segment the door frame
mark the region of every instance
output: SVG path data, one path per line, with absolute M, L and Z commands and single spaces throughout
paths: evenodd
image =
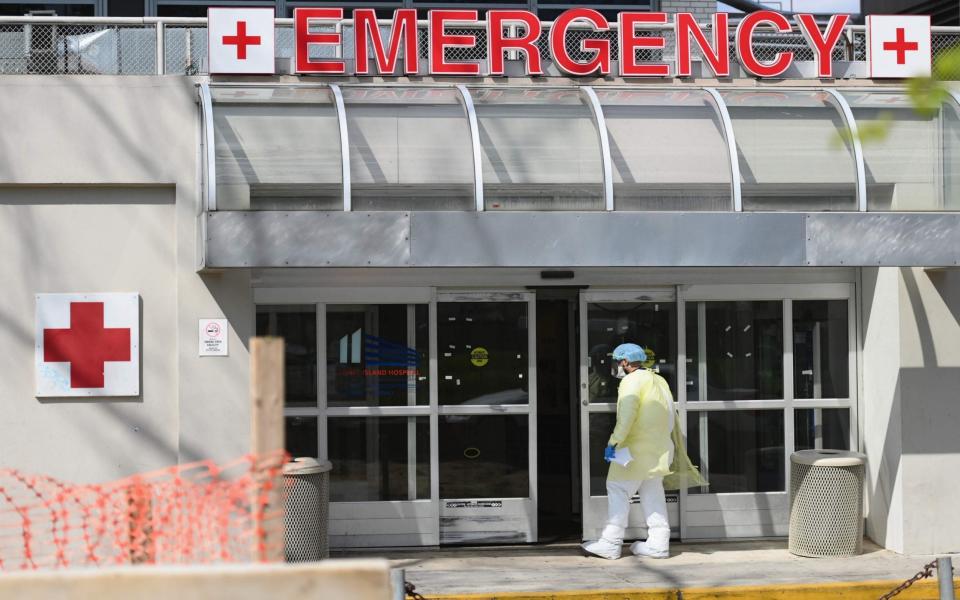
M 688 399 L 685 384 L 678 393 L 682 431 L 686 440 L 688 412 L 698 412 L 704 418 L 710 411 L 726 411 L 767 409 L 784 411 L 784 490 L 775 492 L 711 493 L 689 494 L 687 490 L 681 490 L 681 537 L 686 540 L 773 537 L 787 536 L 791 477 L 791 455 L 795 447 L 795 410 L 802 409 L 845 408 L 849 410 L 849 448 L 858 449 L 859 431 L 858 401 L 859 395 L 859 349 L 857 331 L 857 297 L 855 283 L 798 284 L 780 283 L 740 285 L 711 284 L 680 286 L 678 290 L 678 324 L 683 326 L 678 342 L 682 368 L 686 368 L 686 302 L 737 301 L 759 301 L 770 300 L 782 302 L 783 354 L 783 398 L 772 400 L 709 401 L 705 397 L 707 386 L 703 335 L 698 336 L 699 387 L 701 398 Z M 846 300 L 848 325 L 848 398 L 794 399 L 793 325 L 793 302 L 806 300 Z M 698 304 L 698 332 L 705 332 L 705 304 Z M 700 421 L 701 452 L 706 454 L 707 438 L 705 421 Z M 773 520 L 766 522 L 759 521 L 759 511 L 768 511 Z M 705 464 L 704 474 L 709 482 L 709 464 Z
M 327 288 L 313 287 L 291 288 L 254 288 L 253 293 L 254 323 L 258 305 L 312 305 L 316 311 L 317 363 L 317 407 L 284 407 L 284 417 L 317 417 L 318 455 L 321 460 L 329 460 L 328 437 L 328 420 L 332 418 L 355 417 L 429 417 L 431 430 L 435 428 L 435 356 L 432 346 L 429 354 L 430 392 L 430 405 L 376 407 L 372 406 L 328 407 L 326 371 L 327 366 L 326 317 L 328 305 L 428 305 L 431 332 L 435 321 L 435 291 L 430 288 Z M 434 546 L 439 544 L 439 503 L 437 499 L 438 473 L 436 467 L 437 446 L 435 438 L 431 432 L 430 447 L 430 498 L 410 500 L 331 502 L 329 508 L 329 522 L 331 546 L 340 548 L 388 546 Z M 408 434 L 408 448 L 413 441 Z M 410 326 L 408 322 L 408 339 L 410 335 Z
M 528 405 L 481 405 L 465 407 L 455 405 L 439 406 L 439 382 L 438 361 L 432 355 L 431 388 L 431 440 L 433 471 L 437 475 L 432 496 L 438 500 L 438 525 L 439 543 L 444 544 L 444 524 L 450 529 L 447 543 L 484 542 L 484 531 L 499 531 L 491 528 L 506 525 L 519 528 L 524 542 L 530 543 L 538 541 L 537 504 L 538 500 L 537 439 L 536 294 L 527 290 L 440 290 L 436 292 L 431 311 L 431 352 L 439 353 L 437 307 L 438 303 L 523 302 L 527 304 Z M 439 416 L 483 416 L 508 414 L 528 415 L 528 498 L 441 498 L 439 488 Z M 499 514 L 491 515 L 492 506 L 461 506 L 465 503 L 500 502 Z
M 596 539 L 606 520 L 607 511 L 606 496 L 592 496 L 590 488 L 591 483 L 590 464 L 590 415 L 600 413 L 616 413 L 616 403 L 590 403 L 589 398 L 589 350 L 588 305 L 595 303 L 636 303 L 659 302 L 672 304 L 677 312 L 677 368 L 677 382 L 678 392 L 682 392 L 684 372 L 681 357 L 682 324 L 680 318 L 678 303 L 679 290 L 677 286 L 651 286 L 627 290 L 621 289 L 582 289 L 579 296 L 580 337 L 579 342 L 579 413 L 581 444 L 580 456 L 582 520 L 581 534 L 584 539 Z M 627 528 L 627 538 L 640 538 L 646 530 L 641 509 L 637 504 L 631 504 L 630 521 L 633 525 Z M 667 494 L 677 498 L 677 502 L 668 502 L 668 513 L 672 531 L 679 532 L 683 522 L 682 495 Z

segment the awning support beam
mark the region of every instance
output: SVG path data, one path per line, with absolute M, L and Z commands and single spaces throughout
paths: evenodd
M 345 107 L 342 92 L 339 86 L 335 84 L 330 84 L 329 86 L 334 99 L 337 114 L 339 130 L 341 153 L 342 183 L 343 199 L 343 212 L 350 212 L 352 208 L 350 153 L 349 139 Z
M 217 211 L 216 182 L 215 144 L 212 99 L 209 85 L 206 81 L 199 85 L 199 91 L 203 130 L 204 169 L 206 175 L 203 188 L 205 209 L 209 211 Z
M 464 84 L 458 84 L 456 87 L 459 93 L 461 102 L 464 108 L 469 123 L 474 167 L 474 194 L 476 211 L 481 212 L 485 210 L 483 182 L 482 157 L 478 121 L 475 108 L 470 91 Z
M 824 88 L 824 90 L 833 97 L 843 117 L 851 141 L 856 167 L 856 177 L 858 212 L 867 212 L 867 197 L 865 167 L 862 145 L 858 131 L 856 120 L 846 99 L 840 92 L 831 88 Z
M 734 131 L 728 109 L 726 104 L 718 90 L 714 88 L 702 88 L 713 97 L 720 120 L 723 127 L 727 144 L 731 171 L 731 183 L 733 206 L 734 212 L 742 212 L 743 208 L 742 201 L 739 160 Z
M 581 86 L 580 89 L 585 101 L 591 109 L 594 123 L 598 131 L 601 150 L 601 162 L 603 174 L 605 210 L 614 211 L 613 175 L 612 170 L 612 159 L 610 150 L 609 137 L 602 106 L 596 93 L 591 86 Z

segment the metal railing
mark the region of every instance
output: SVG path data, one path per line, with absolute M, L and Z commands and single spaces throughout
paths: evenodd
M 0 17 L 0 74 L 203 75 L 207 73 L 207 31 L 205 18 Z M 788 33 L 757 33 L 754 42 L 754 53 L 762 61 L 771 61 L 778 52 L 793 51 L 797 61 L 813 61 L 813 56 L 800 31 Z M 866 60 L 866 36 L 864 26 L 850 26 L 831 53 L 835 62 L 862 62 Z M 612 22 L 610 31 L 598 32 L 584 28 L 570 28 L 564 42 L 573 59 L 587 59 L 581 50 L 581 42 L 588 38 L 607 38 L 610 42 L 611 59 L 616 60 L 619 52 L 616 24 Z M 477 36 L 477 46 L 470 48 L 448 48 L 445 55 L 449 60 L 480 61 L 486 58 L 486 32 L 483 26 L 448 28 L 451 33 L 471 33 Z M 641 49 L 637 51 L 637 60 L 643 62 L 671 62 L 675 54 L 675 43 L 671 25 L 645 29 L 641 35 L 662 35 L 667 43 L 662 50 Z M 289 60 L 294 54 L 293 19 L 276 19 L 276 57 Z M 960 45 L 960 27 L 934 27 L 932 45 L 934 57 Z M 346 20 L 334 27 L 343 35 L 341 58 L 353 59 L 354 34 L 352 21 Z M 421 60 L 427 57 L 427 23 L 421 20 L 418 24 L 418 54 Z M 543 33 L 536 43 L 542 58 L 550 59 L 548 38 L 550 23 L 545 23 Z M 335 56 L 334 47 L 327 46 L 311 48 L 311 56 Z M 390 30 L 390 21 L 381 21 L 381 30 L 385 36 Z M 960 79 L 959 72 L 944 74 L 948 79 Z M 507 60 L 518 59 L 515 51 L 506 53 Z M 729 51 L 735 56 L 732 34 Z M 508 34 L 515 35 L 519 30 L 511 29 Z

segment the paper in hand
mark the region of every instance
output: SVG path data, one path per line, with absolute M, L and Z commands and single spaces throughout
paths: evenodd
M 626 467 L 631 461 L 632 463 L 633 458 L 628 447 L 624 447 L 616 450 L 612 462 L 616 463 L 624 467 Z

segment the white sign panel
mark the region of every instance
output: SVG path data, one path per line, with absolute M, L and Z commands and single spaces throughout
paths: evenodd
M 199 319 L 199 356 L 228 356 L 228 325 L 226 319 Z
M 209 74 L 275 74 L 275 55 L 274 8 L 208 8 Z
M 139 295 L 135 293 L 107 293 L 103 294 L 37 294 L 36 299 L 35 368 L 36 372 L 36 396 L 41 397 L 139 396 L 140 391 L 140 365 L 139 361 L 140 325 Z
M 931 75 L 931 32 L 929 16 L 885 15 L 869 15 L 867 19 L 868 57 L 871 78 L 904 78 Z

